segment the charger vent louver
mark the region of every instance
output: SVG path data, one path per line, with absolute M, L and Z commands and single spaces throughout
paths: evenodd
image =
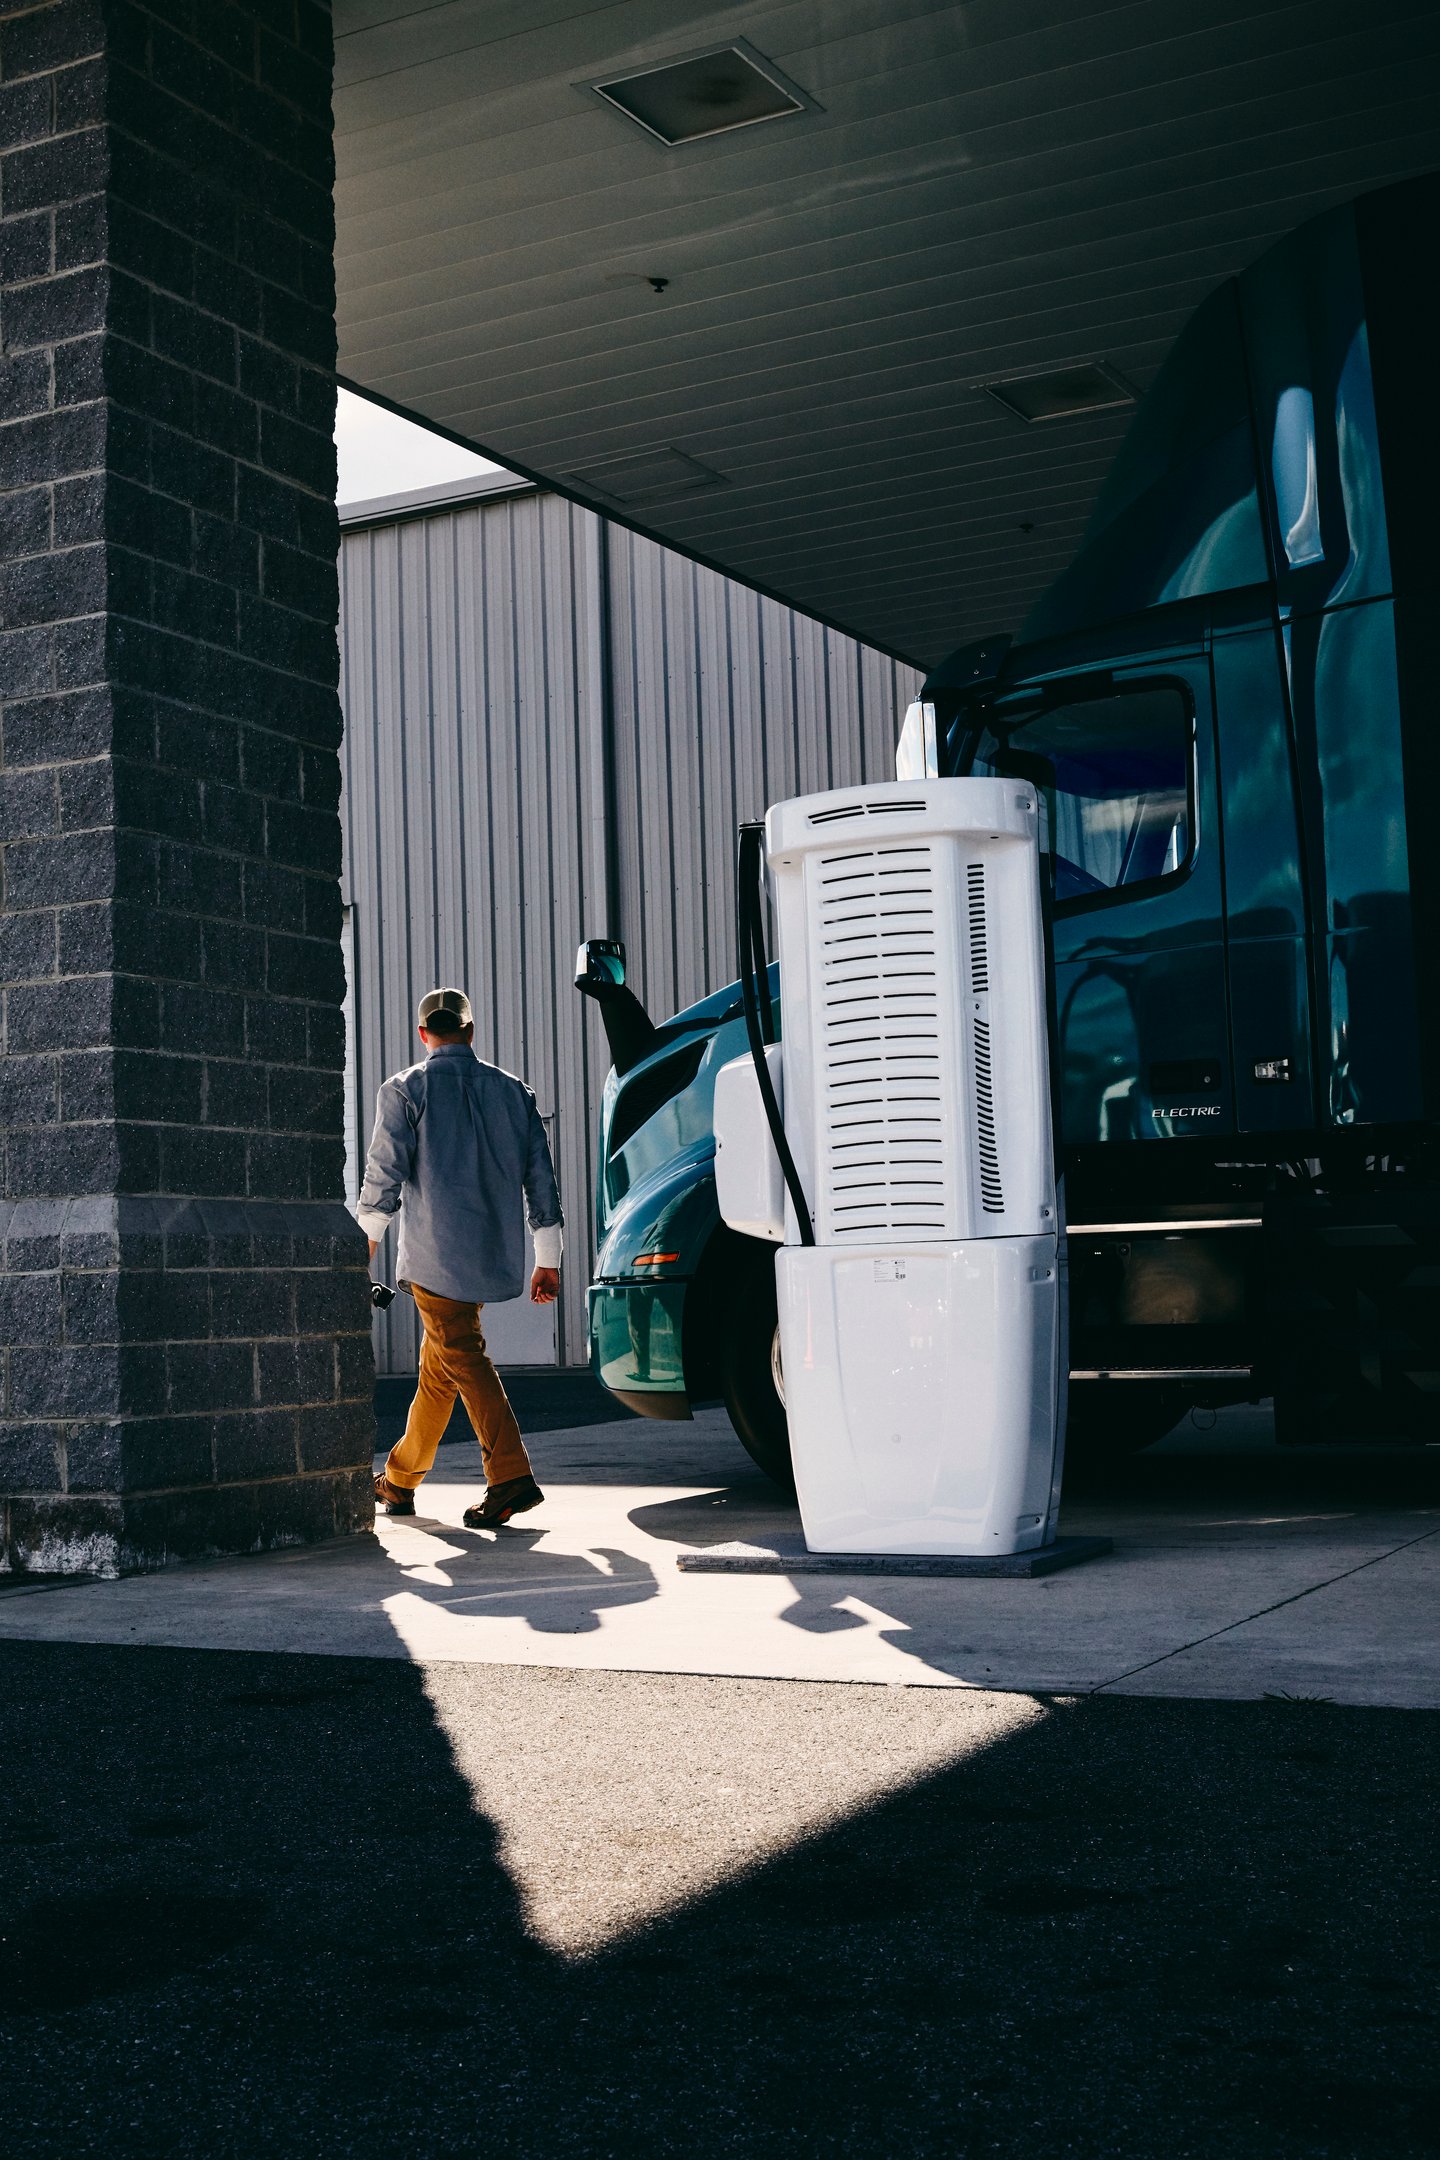
M 985 866 L 981 863 L 970 863 L 966 872 L 969 975 L 973 1001 L 972 1028 L 976 1136 L 981 1204 L 985 1213 L 1004 1213 L 1005 1202 L 999 1162 L 989 1010 L 989 964 Z
M 919 845 L 882 847 L 823 857 L 818 865 L 823 1015 L 823 1086 L 825 1091 L 828 1204 L 835 1236 L 862 1238 L 880 1233 L 938 1238 L 956 1234 L 951 1218 L 953 1135 L 941 1073 L 942 1032 L 932 849 Z
M 971 990 L 977 994 L 988 993 L 988 945 L 985 902 L 985 875 L 983 864 L 970 864 L 967 868 L 967 886 Z
M 809 822 L 814 828 L 871 815 L 915 814 L 923 811 L 925 804 L 919 799 L 876 803 L 847 803 L 830 809 L 809 813 Z

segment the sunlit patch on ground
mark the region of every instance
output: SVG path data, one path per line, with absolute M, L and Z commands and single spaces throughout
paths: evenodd
M 478 1810 L 496 1827 L 499 1859 L 515 1884 L 527 1928 L 548 1947 L 571 1956 L 592 1952 L 748 1873 L 943 1769 L 953 1768 L 1055 1714 L 1029 1697 L 973 1691 L 773 1684 L 742 1679 L 664 1680 L 606 1672 L 497 1673 L 479 1698 L 460 1667 L 442 1663 L 424 1668 L 425 1692 Z
M 383 1610 L 409 1654 L 418 1661 L 458 1658 L 494 1662 L 956 1686 L 966 1679 L 930 1662 L 911 1640 L 911 1624 L 887 1607 L 883 1591 L 863 1600 L 837 1579 L 687 1577 L 675 1569 L 676 1538 L 649 1527 L 671 1509 L 708 1506 L 712 1496 L 703 1489 L 569 1485 L 552 1487 L 542 1515 L 495 1532 L 466 1530 L 459 1524 L 469 1490 L 429 1482 L 418 1517 L 381 1521 L 376 1528 L 401 1584 L 383 1599 Z

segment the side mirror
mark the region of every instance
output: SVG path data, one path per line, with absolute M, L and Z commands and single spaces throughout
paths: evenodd
M 621 941 L 606 939 L 588 939 L 582 943 L 577 954 L 575 988 L 583 994 L 603 998 L 607 992 L 624 987 L 626 978 L 625 947 Z

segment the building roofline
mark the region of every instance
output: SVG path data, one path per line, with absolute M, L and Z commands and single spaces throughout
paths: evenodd
M 835 618 L 813 613 L 787 594 L 752 579 L 737 577 L 734 571 L 708 555 L 658 533 L 634 518 L 577 488 L 536 473 L 511 470 L 502 477 L 508 484 L 489 491 L 497 494 L 532 489 L 561 496 L 622 530 L 626 530 L 810 620 L 923 675 L 928 663 L 889 644 L 883 644 Z M 477 455 L 494 457 L 494 451 L 343 374 L 336 376 L 340 387 Z M 389 506 L 351 504 L 341 511 L 341 528 L 396 521 L 397 517 L 419 516 L 442 505 L 420 503 L 418 498 L 429 491 L 415 491 L 415 508 L 397 512 L 392 505 L 403 498 L 392 498 Z M 479 484 L 469 483 L 478 497 Z M 360 516 L 367 510 L 381 514 Z M 501 482 L 502 475 L 487 476 Z
M 538 493 L 538 482 L 508 471 L 497 471 L 341 505 L 337 513 L 342 531 L 404 521 L 447 509 L 459 508 L 471 502 L 503 496 Z

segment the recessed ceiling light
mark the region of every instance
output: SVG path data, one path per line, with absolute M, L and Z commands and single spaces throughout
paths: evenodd
M 620 77 L 592 82 L 589 87 L 663 143 L 672 146 L 818 107 L 742 40 L 697 55 Z
M 982 388 L 1010 412 L 1029 423 L 1129 407 L 1137 401 L 1134 392 L 1117 373 L 1100 364 L 1082 363 L 1050 372 L 983 384 Z
M 671 445 L 662 445 L 655 448 L 614 456 L 571 471 L 566 476 L 583 488 L 621 503 L 641 503 L 724 484 L 724 475 Z

